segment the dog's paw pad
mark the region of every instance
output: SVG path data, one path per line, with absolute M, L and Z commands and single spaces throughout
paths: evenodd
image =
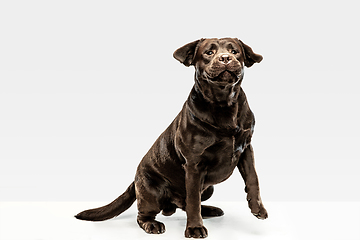
M 255 217 L 259 219 L 264 220 L 268 218 L 268 214 L 266 209 L 262 206 L 261 205 L 259 211 L 255 212 L 252 212 L 252 213 Z
M 146 232 L 152 234 L 161 234 L 165 232 L 165 225 L 163 223 L 153 220 L 155 221 L 151 221 L 143 223 L 142 227 L 145 231 Z
M 203 226 L 199 227 L 187 227 L 186 231 L 185 232 L 185 237 L 190 238 L 204 238 L 208 236 L 208 234 L 207 229 Z

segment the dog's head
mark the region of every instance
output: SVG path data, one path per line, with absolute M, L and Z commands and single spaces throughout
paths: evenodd
M 251 48 L 240 40 L 235 38 L 226 38 L 218 39 L 214 38 L 212 39 L 202 39 L 189 43 L 178 49 L 173 54 L 174 58 L 181 62 L 186 66 L 194 65 L 197 71 L 197 77 L 204 78 L 216 82 L 224 82 L 231 83 L 236 82 L 237 79 L 242 76 L 244 66 L 249 67 L 256 63 L 261 62 L 262 56 L 253 52 Z
M 244 72 L 244 66 L 251 67 L 254 63 L 258 63 L 262 61 L 262 56 L 253 52 L 251 48 L 240 40 L 236 38 L 223 38 L 221 39 L 214 38 L 210 39 L 201 39 L 187 44 L 175 51 L 173 55 L 175 59 L 187 66 L 193 65 L 197 71 L 195 76 L 198 84 L 202 86 L 202 91 L 208 100 L 219 101 L 230 101 L 229 97 L 236 97 L 236 89 L 234 89 L 235 85 L 239 88 Z

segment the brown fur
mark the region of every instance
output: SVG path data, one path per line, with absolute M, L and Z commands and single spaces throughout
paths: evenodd
M 174 213 L 177 207 L 183 209 L 187 215 L 186 237 L 203 238 L 209 234 L 203 224 L 202 217 L 211 217 L 223 215 L 223 211 L 219 208 L 201 205 L 201 201 L 207 200 L 213 193 L 213 186 L 229 178 L 235 168 L 238 168 L 246 184 L 247 199 L 252 213 L 258 218 L 266 219 L 268 215 L 261 201 L 258 180 L 254 165 L 254 158 L 251 140 L 255 122 L 253 114 L 250 109 L 244 92 L 240 86 L 243 78 L 244 66 L 249 67 L 262 60 L 262 56 L 254 53 L 251 48 L 238 39 L 232 38 L 222 39 L 201 39 L 185 45 L 174 52 L 174 58 L 187 66 L 193 65 L 195 69 L 195 84 L 188 98 L 179 114 L 165 131 L 158 138 L 139 164 L 134 181 L 120 197 L 104 207 L 85 211 L 78 214 L 76 218 L 84 220 L 98 221 L 111 218 L 125 211 L 137 199 L 138 215 L 137 220 L 140 227 L 148 233 L 162 233 L 166 230 L 164 224 L 155 220 L 155 216 L 161 212 L 168 216 Z

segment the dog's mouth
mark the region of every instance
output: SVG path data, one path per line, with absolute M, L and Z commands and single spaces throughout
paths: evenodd
M 225 70 L 216 75 L 212 73 L 212 74 L 207 73 L 205 70 L 204 75 L 205 76 L 207 80 L 209 80 L 213 82 L 224 83 L 235 83 L 239 79 L 239 75 L 232 71 L 228 70 Z
M 226 70 L 222 72 L 215 78 L 215 81 L 224 82 L 232 83 L 236 81 L 237 79 L 237 75 L 232 72 L 228 70 Z

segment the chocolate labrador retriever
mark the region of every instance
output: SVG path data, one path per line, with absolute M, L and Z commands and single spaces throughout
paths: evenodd
M 224 181 L 232 174 L 233 170 L 237 167 L 245 181 L 248 204 L 253 214 L 260 219 L 266 219 L 268 215 L 260 198 L 258 178 L 255 170 L 253 149 L 250 143 L 254 128 L 254 116 L 250 109 L 244 92 L 241 86 L 244 73 L 244 66 L 250 67 L 255 63 L 261 62 L 262 56 L 254 53 L 250 47 L 238 39 L 234 38 L 224 38 L 220 39 L 202 39 L 189 43 L 178 49 L 173 54 L 174 58 L 187 66 L 193 65 L 195 69 L 195 83 L 188 98 L 179 114 L 165 131 L 159 137 L 141 161 L 137 169 L 135 179 L 124 193 L 108 205 L 98 208 L 84 211 L 75 216 L 79 220 L 102 221 L 116 216 L 128 209 L 137 199 L 138 214 L 137 219 L 138 225 L 148 233 L 160 234 L 166 230 L 164 224 L 155 220 L 155 216 L 162 211 L 165 216 L 173 214 L 178 207 L 187 212 L 187 224 L 184 237 L 203 238 L 209 234 L 203 224 L 202 218 L 219 216 L 223 215 L 223 211 L 216 207 L 201 205 L 201 201 L 209 199 L 213 193 L 214 185 Z

